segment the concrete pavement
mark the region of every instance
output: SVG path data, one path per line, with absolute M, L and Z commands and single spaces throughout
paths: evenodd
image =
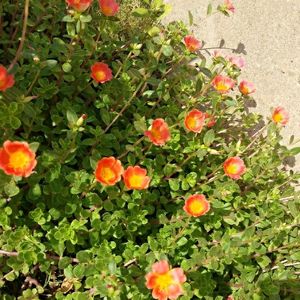
M 265 116 L 270 116 L 270 108 L 280 105 L 289 110 L 290 118 L 289 124 L 283 130 L 284 140 L 287 145 L 290 136 L 294 134 L 296 138 L 300 138 L 300 96 L 300 0 L 232 0 L 236 9 L 235 13 L 227 17 L 219 13 L 206 17 L 207 4 L 211 3 L 215 9 L 223 0 L 164 0 L 173 6 L 172 13 L 165 18 L 165 22 L 181 19 L 188 25 L 188 10 L 193 13 L 195 25 L 190 28 L 197 38 L 205 42 L 205 47 L 218 47 L 222 38 L 225 42 L 224 47 L 237 48 L 238 44 L 245 47 L 243 56 L 246 60 L 246 65 L 240 78 L 252 81 L 255 85 L 257 90 L 254 96 L 257 106 L 256 110 Z M 295 168 L 300 170 L 300 159 L 299 154 Z M 231 50 L 221 50 L 225 54 L 232 54 Z

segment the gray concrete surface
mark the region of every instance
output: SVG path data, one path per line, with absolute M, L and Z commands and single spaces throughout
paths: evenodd
M 224 2 L 221 0 L 164 0 L 172 6 L 172 12 L 166 17 L 165 22 L 181 19 L 188 25 L 188 10 L 193 13 L 195 25 L 190 28 L 197 38 L 205 42 L 205 47 L 217 47 L 222 39 L 226 42 L 224 47 L 235 48 L 241 43 L 245 46 L 244 58 L 247 62 L 240 78 L 254 82 L 257 90 L 254 96 L 257 106 L 256 110 L 265 116 L 270 116 L 270 108 L 280 105 L 289 110 L 290 118 L 289 124 L 283 130 L 284 140 L 287 145 L 290 136 L 294 134 L 296 138 L 300 138 L 300 55 L 300 0 L 232 0 L 236 8 L 236 12 L 227 17 L 219 13 L 206 17 L 207 4 L 212 3 L 213 7 Z M 296 169 L 300 170 L 300 155 L 297 156 Z M 222 50 L 222 53 L 231 54 L 231 50 Z

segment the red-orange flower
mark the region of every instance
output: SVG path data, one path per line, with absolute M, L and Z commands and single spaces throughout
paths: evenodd
M 283 126 L 286 125 L 289 119 L 289 115 L 287 111 L 282 107 L 278 106 L 280 107 L 276 107 L 272 115 L 272 119 L 275 123 L 283 125 Z
M 244 162 L 241 158 L 237 157 L 230 157 L 225 161 L 223 165 L 224 171 L 226 175 L 233 179 L 240 179 L 241 176 L 246 172 L 246 168 Z
M 0 168 L 8 175 L 14 175 L 18 176 L 27 177 L 31 175 L 37 163 L 35 158 L 35 154 L 30 148 L 27 142 L 12 141 L 6 140 L 3 145 L 3 148 L 0 148 Z
M 229 90 L 233 88 L 235 84 L 235 81 L 229 77 L 221 75 L 217 75 L 212 81 L 211 83 L 212 85 L 219 93 L 224 94 L 229 92 Z
M 240 92 L 244 95 L 248 95 L 255 92 L 256 90 L 253 83 L 251 82 L 249 82 L 245 80 L 244 80 L 240 82 L 239 87 Z
M 93 0 L 66 0 L 67 4 L 74 9 L 79 12 L 82 12 L 86 10 L 91 4 Z
M 193 109 L 193 110 L 189 112 L 185 118 L 184 123 L 187 130 L 192 131 L 196 133 L 200 133 L 205 123 L 205 117 L 206 119 L 205 113 L 202 112 L 196 109 Z
M 123 176 L 124 182 L 126 187 L 129 189 L 139 190 L 146 189 L 148 188 L 150 181 L 150 177 L 146 176 L 147 174 L 147 170 L 142 168 L 138 166 L 130 166 L 124 171 Z
M 96 81 L 102 83 L 109 81 L 113 78 L 112 73 L 112 71 L 107 64 L 100 62 L 95 62 L 91 67 L 91 73 L 92 71 L 91 77 Z
M 14 76 L 7 73 L 7 69 L 1 65 L 0 66 L 0 91 L 4 91 L 9 88 L 10 88 L 14 85 L 15 81 L 14 80 Z
M 100 10 L 101 8 L 102 13 L 106 16 L 113 16 L 118 13 L 119 9 L 119 7 L 118 3 L 114 0 L 99 0 Z
M 183 268 L 175 268 L 171 269 L 167 261 L 166 260 L 162 260 L 152 265 L 152 271 L 145 275 L 146 282 L 146 286 L 148 289 L 152 289 L 152 295 L 154 299 L 163 300 L 171 299 L 176 300 L 179 296 L 183 294 L 182 282 L 183 284 L 186 280 L 186 277 L 182 269 Z
M 98 161 L 95 173 L 96 180 L 103 184 L 103 185 L 107 185 L 111 186 L 116 184 L 117 182 L 121 180 L 121 175 L 123 174 L 124 170 L 122 166 L 120 161 L 113 157 L 104 157 Z
M 190 35 L 189 35 L 185 37 L 184 38 L 184 42 L 186 46 L 186 47 L 190 52 L 194 52 L 198 50 L 202 47 L 202 45 L 201 41 L 197 40 L 194 36 Z
M 144 133 L 150 140 L 154 145 L 160 146 L 164 145 L 167 141 L 169 141 L 171 137 L 168 125 L 163 119 L 159 118 L 154 120 L 153 120 L 150 130 L 145 131 L 145 133 Z
M 192 216 L 197 217 L 201 216 L 207 213 L 210 209 L 210 205 L 203 194 L 194 194 L 196 195 L 191 195 L 185 202 L 185 204 L 183 208 L 185 212 Z
M 214 126 L 216 124 L 216 120 L 214 116 L 208 113 L 205 113 L 205 121 L 208 128 L 209 126 L 209 128 Z

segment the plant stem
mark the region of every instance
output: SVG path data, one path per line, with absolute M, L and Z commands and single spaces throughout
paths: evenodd
M 24 14 L 24 18 L 22 32 L 20 43 L 16 53 L 15 57 L 9 67 L 8 70 L 9 71 L 12 69 L 17 62 L 20 56 L 24 45 L 26 34 L 28 17 L 29 13 L 29 4 L 30 0 L 25 0 Z
M 145 81 L 141 81 L 136 90 L 129 100 L 128 101 L 117 115 L 105 129 L 104 132 L 105 134 L 118 119 L 123 113 L 130 105 L 132 101 L 136 96 L 139 91 L 145 83 Z

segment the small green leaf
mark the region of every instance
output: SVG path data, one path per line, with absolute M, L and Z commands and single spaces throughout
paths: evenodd
M 207 8 L 207 14 L 209 17 L 212 13 L 212 4 L 210 3 Z
M 189 21 L 189 25 L 192 26 L 194 22 L 193 21 L 193 16 L 190 10 L 188 11 Z
M 173 52 L 173 48 L 169 45 L 163 45 L 162 47 L 162 51 L 165 56 L 167 57 L 171 56 Z
M 169 185 L 171 189 L 171 190 L 176 191 L 178 191 L 180 187 L 180 185 L 178 179 L 170 179 L 169 181 Z
M 62 66 L 62 68 L 65 73 L 69 73 L 72 69 L 72 68 L 71 64 L 67 62 L 68 63 L 64 63 Z
M 4 186 L 4 190 L 6 194 L 10 197 L 12 197 L 18 194 L 20 190 L 19 191 L 18 185 L 17 187 L 15 183 L 12 179 L 9 183 Z
M 149 15 L 149 11 L 145 8 L 144 8 L 140 7 L 142 8 L 137 8 L 133 10 L 132 14 L 137 17 L 144 17 Z
M 299 154 L 300 152 L 300 147 L 296 147 L 289 150 L 291 156 L 294 156 Z
M 204 136 L 203 141 L 206 146 L 210 146 L 211 145 L 215 138 L 214 130 L 212 129 L 211 129 L 207 131 Z

